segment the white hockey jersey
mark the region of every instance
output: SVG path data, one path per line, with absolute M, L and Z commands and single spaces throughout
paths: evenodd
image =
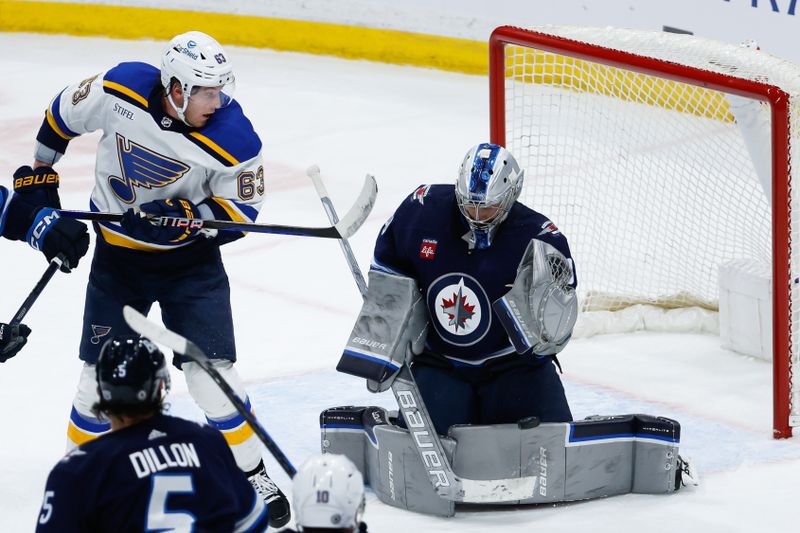
M 75 136 L 98 130 L 104 132 L 97 148 L 95 179 L 90 205 L 92 211 L 119 213 L 152 200 L 171 198 L 185 198 L 200 206 L 201 212 L 219 219 L 250 222 L 255 220 L 263 200 L 264 180 L 260 140 L 237 102 L 217 110 L 204 127 L 195 130 L 164 113 L 161 97 L 160 72 L 156 67 L 143 63 L 133 62 L 120 64 L 109 70 L 66 88 L 54 98 L 46 112 L 46 121 L 36 140 L 61 154 L 66 148 L 66 143 Z M 144 251 L 163 251 L 193 244 L 187 243 L 163 245 L 139 241 L 127 236 L 119 224 L 103 222 L 96 225 L 100 237 L 110 245 Z

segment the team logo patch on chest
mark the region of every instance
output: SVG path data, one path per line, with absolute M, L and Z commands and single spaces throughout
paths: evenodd
M 109 175 L 108 182 L 112 191 L 119 199 L 126 203 L 133 203 L 136 198 L 136 188 L 140 187 L 145 189 L 160 188 L 175 182 L 182 177 L 190 170 L 189 166 L 182 162 L 162 155 L 134 142 L 127 139 L 121 135 L 117 133 L 117 153 L 120 164 L 121 176 Z
M 449 273 L 438 278 L 429 286 L 427 294 L 427 303 L 434 327 L 439 334 L 446 342 L 458 346 L 469 346 L 478 342 L 486 335 L 491 325 L 491 309 L 489 300 L 482 286 L 471 276 L 461 273 Z
M 435 256 L 436 250 L 438 245 L 438 241 L 431 239 L 423 239 L 420 249 L 419 256 L 420 258 L 428 260 L 433 260 Z

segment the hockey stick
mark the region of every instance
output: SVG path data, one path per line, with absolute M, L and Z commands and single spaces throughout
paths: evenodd
M 41 294 L 57 270 L 61 267 L 65 260 L 65 258 L 61 253 L 51 260 L 47 268 L 39 280 L 24 301 L 12 319 L 10 325 L 17 325 L 21 323 L 23 319 L 27 314 L 31 307 Z
M 429 476 L 431 483 L 439 496 L 449 501 L 468 503 L 494 503 L 523 500 L 533 496 L 538 478 L 534 476 L 507 479 L 485 480 L 474 480 L 457 476 L 453 470 L 429 415 L 407 361 L 406 360 L 392 383 L 391 387 L 420 458 Z M 340 242 L 342 250 L 362 297 L 366 298 L 367 286 L 347 240 L 343 238 Z M 318 167 L 309 167 L 307 173 L 314 183 L 329 219 L 334 225 L 336 216 L 335 210 L 319 175 Z
M 342 239 L 350 238 L 361 226 L 371 211 L 377 195 L 377 185 L 373 176 L 367 175 L 360 193 L 356 201 L 342 220 L 328 227 L 312 227 L 219 220 L 193 219 L 178 217 L 150 217 L 151 222 L 163 226 L 190 227 L 196 229 L 210 229 L 313 237 Z M 60 214 L 64 217 L 84 220 L 120 222 L 124 215 L 120 213 L 103 213 L 87 211 L 59 210 Z
M 331 224 L 336 225 L 339 221 L 334 207 L 329 197 L 328 193 L 320 175 L 320 168 L 315 165 L 308 168 L 307 174 L 313 183 Z M 339 239 L 339 243 L 346 260 L 350 266 L 351 272 L 362 296 L 365 297 L 367 292 L 367 286 L 346 236 Z
M 132 329 L 141 335 L 155 342 L 170 348 L 173 352 L 184 355 L 199 365 L 212 379 L 233 404 L 237 411 L 247 422 L 289 477 L 293 478 L 296 473 L 296 469 L 290 461 L 236 394 L 231 387 L 211 364 L 209 359 L 198 346 L 184 337 L 170 330 L 151 321 L 130 306 L 124 306 L 123 313 L 125 320 Z

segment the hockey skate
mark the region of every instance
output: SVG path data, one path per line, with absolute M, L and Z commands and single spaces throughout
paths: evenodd
M 696 469 L 688 458 L 684 458 L 679 455 L 677 462 L 677 474 L 675 480 L 675 489 L 677 490 L 684 486 L 698 486 L 700 483 L 699 476 Z
M 269 522 L 269 527 L 278 528 L 282 527 L 288 523 L 291 517 L 291 513 L 288 500 L 282 492 L 267 474 L 263 462 L 261 462 L 254 473 L 247 476 L 249 481 L 256 491 L 263 499 L 268 506 Z

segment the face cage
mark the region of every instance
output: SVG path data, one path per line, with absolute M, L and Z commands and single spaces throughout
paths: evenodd
M 459 209 L 471 228 L 474 230 L 489 230 L 495 226 L 499 225 L 506 217 L 516 198 L 513 190 L 509 190 L 508 192 L 500 202 L 495 204 L 487 204 L 486 202 L 472 201 L 457 194 L 457 202 Z M 480 213 L 481 209 L 492 209 L 496 207 L 497 211 L 495 216 L 488 220 L 480 220 Z M 471 217 L 467 210 L 468 207 L 475 207 L 475 218 Z

